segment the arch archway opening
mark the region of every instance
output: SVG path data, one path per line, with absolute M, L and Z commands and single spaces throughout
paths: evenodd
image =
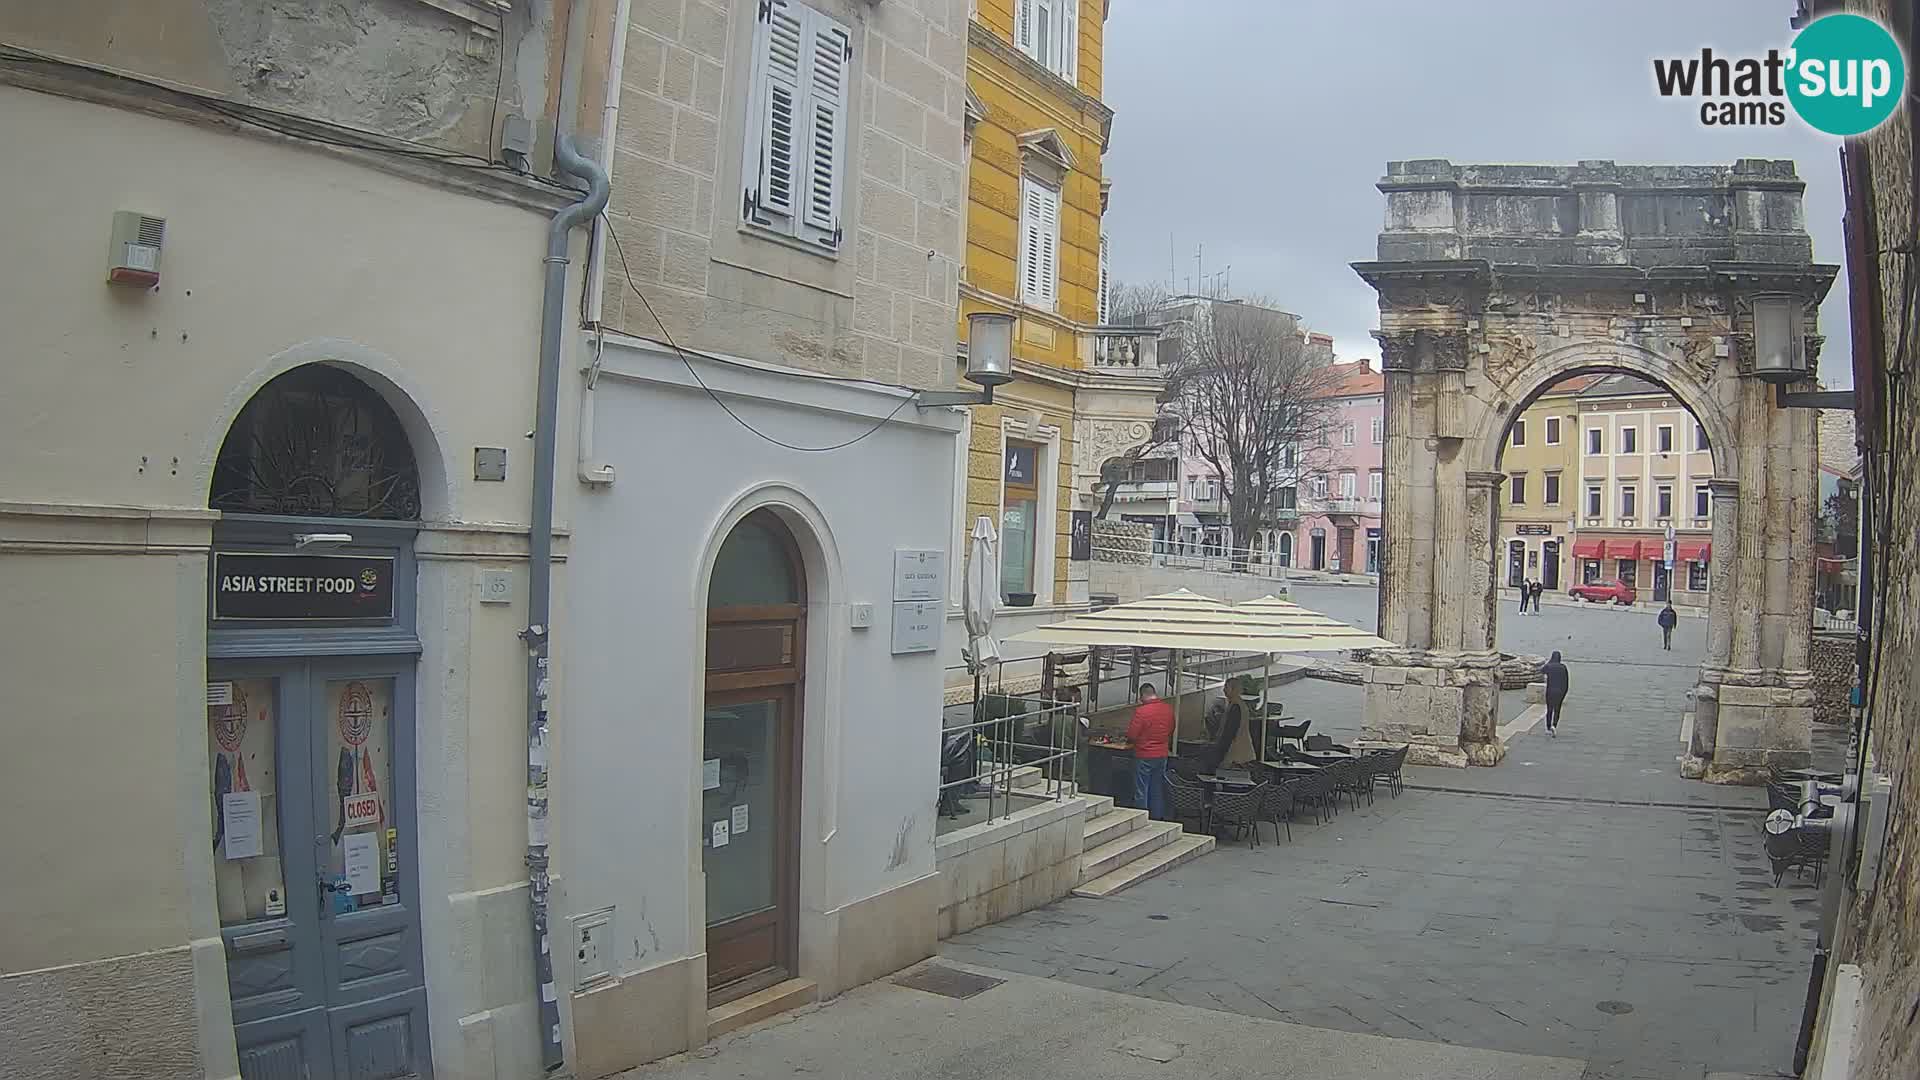
M 421 477 L 412 443 L 398 415 L 380 392 L 342 367 L 317 362 L 294 368 L 270 380 L 253 395 L 231 425 L 215 459 L 208 507 L 228 513 L 405 521 L 421 518 Z

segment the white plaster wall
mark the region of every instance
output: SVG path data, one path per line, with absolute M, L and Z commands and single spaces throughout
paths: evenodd
M 513 636 L 524 614 L 526 518 L 545 213 L 450 193 L 309 151 L 15 88 L 0 87 L 0 128 L 21 146 L 57 147 L 59 152 L 0 154 L 0 252 L 0 325 L 7 327 L 0 395 L 0 589 L 11 616 L 0 635 L 0 715 L 32 720 L 32 751 L 8 755 L 0 780 L 17 802 L 0 833 L 3 849 L 43 866 L 0 885 L 0 909 L 37 932 L 0 942 L 0 971 L 78 964 L 89 988 L 121 986 L 117 957 L 193 944 L 202 1071 L 218 1077 L 234 1070 L 212 903 L 203 700 L 206 522 L 167 524 L 204 511 L 213 458 L 235 413 L 267 379 L 303 362 L 345 360 L 397 398 L 420 459 L 429 527 L 421 536 L 419 632 L 427 647 L 418 683 L 422 913 L 435 1063 L 442 1075 L 467 1075 L 468 1012 L 532 1003 L 532 979 L 483 948 L 480 938 L 524 912 L 521 646 Z M 160 290 L 130 292 L 104 283 L 111 214 L 126 208 L 166 218 Z M 471 572 L 479 564 L 514 568 L 517 596 L 507 607 L 475 606 Z M 474 446 L 509 448 L 507 482 L 470 480 Z M 54 504 L 45 516 L 25 515 L 26 504 Z M 101 506 L 152 508 L 130 516 Z
M 682 361 L 645 342 L 609 342 L 595 397 L 595 456 L 615 466 L 619 479 L 610 491 L 576 495 L 571 602 L 556 629 L 554 649 L 568 688 L 568 704 L 556 713 L 555 840 L 566 915 L 616 906 L 615 976 L 626 977 L 703 951 L 704 925 L 699 812 L 706 582 L 715 553 L 731 525 L 757 505 L 774 505 L 788 519 L 807 558 L 809 617 L 804 697 L 805 759 L 801 832 L 801 975 L 831 953 L 834 911 L 932 874 L 941 653 L 890 655 L 891 560 L 896 547 L 945 549 L 950 542 L 957 412 L 900 407 L 900 392 L 696 360 L 702 379 L 758 430 L 797 445 L 822 446 L 855 438 L 892 412 L 895 419 L 851 448 L 806 454 L 773 446 L 740 427 L 690 381 Z M 848 629 L 848 602 L 875 604 L 871 629 Z

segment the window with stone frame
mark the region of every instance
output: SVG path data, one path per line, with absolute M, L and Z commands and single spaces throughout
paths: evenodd
M 1016 47 L 1069 84 L 1077 84 L 1079 41 L 1079 0 L 1015 0 L 1014 42 Z
M 1020 228 L 1019 239 L 1020 299 L 1025 304 L 1048 311 L 1056 311 L 1058 302 L 1060 207 L 1060 189 L 1048 187 L 1035 178 L 1022 176 L 1021 185 Z
M 1545 506 L 1557 506 L 1560 502 L 1561 474 L 1557 472 L 1548 472 L 1544 475 L 1543 488 L 1543 500 Z
M 1559 445 L 1561 441 L 1561 417 L 1545 417 L 1544 424 L 1545 431 L 1544 436 L 1546 445 L 1553 446 Z
M 751 57 L 752 69 L 743 161 L 742 220 L 752 228 L 791 238 L 820 253 L 837 254 L 844 240 L 839 213 L 847 176 L 849 89 L 855 77 L 853 35 L 847 26 L 794 0 L 766 0 L 758 5 Z
M 1508 486 L 1511 505 L 1520 506 L 1525 505 L 1527 501 L 1526 480 L 1527 482 L 1527 473 L 1517 473 L 1509 475 Z
M 1706 485 L 1697 485 L 1694 490 L 1694 517 L 1701 519 L 1711 518 L 1711 489 Z

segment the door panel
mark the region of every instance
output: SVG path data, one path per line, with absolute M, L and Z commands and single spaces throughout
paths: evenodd
M 711 695 L 705 714 L 702 837 L 705 878 L 709 985 L 716 987 L 789 964 L 791 873 L 795 858 L 791 850 L 793 754 L 791 688 L 779 687 Z

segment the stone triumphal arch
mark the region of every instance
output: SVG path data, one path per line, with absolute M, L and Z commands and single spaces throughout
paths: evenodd
M 1790 161 L 1742 160 L 1730 166 L 1624 166 L 1601 160 L 1569 166 L 1457 165 L 1444 160 L 1392 162 L 1379 186 L 1388 199 L 1377 259 L 1354 267 L 1378 292 L 1386 391 L 1384 541 L 1379 633 L 1400 647 L 1374 652 L 1367 682 L 1363 741 L 1415 745 L 1414 761 L 1492 766 L 1500 761 L 1496 632 L 1501 446 L 1510 424 L 1534 397 L 1568 375 L 1625 371 L 1661 385 L 1694 413 L 1709 435 L 1713 457 L 1708 648 L 1689 707 L 1695 718 L 1682 769 L 1691 775 L 1732 782 L 1750 781 L 1767 763 L 1805 764 L 1810 752 L 1813 531 L 1817 490 L 1816 412 L 1778 407 L 1775 386 L 1755 375 L 1755 302 L 1792 313 L 1808 358 L 1818 356 L 1817 309 L 1837 270 L 1814 262 L 1802 210 L 1803 185 Z

